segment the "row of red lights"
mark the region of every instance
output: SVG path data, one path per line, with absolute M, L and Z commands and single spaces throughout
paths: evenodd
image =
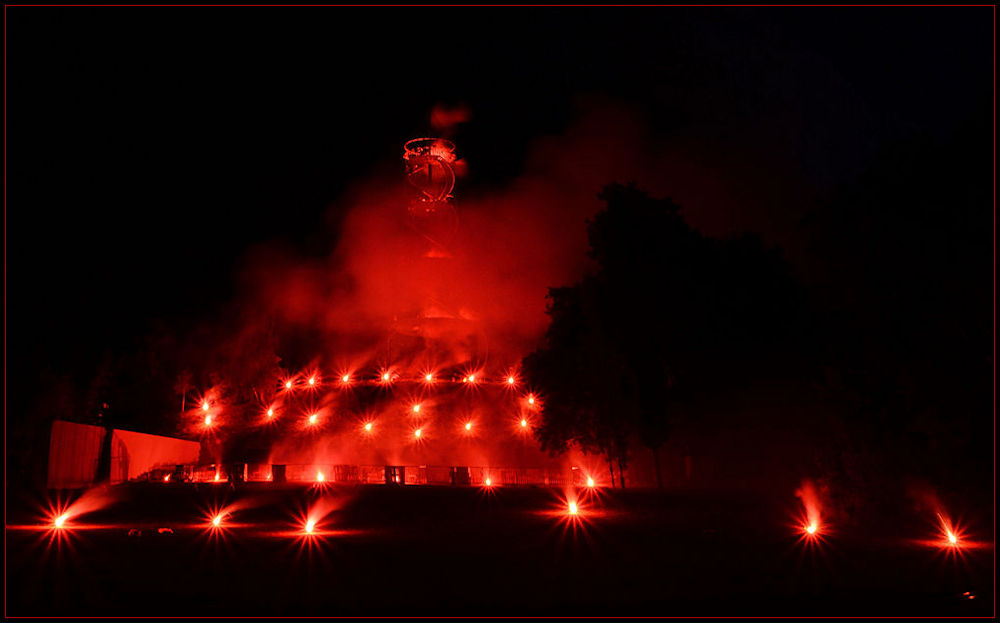
M 311 427 L 319 424 L 319 412 L 309 413 L 305 418 L 306 425 Z M 203 420 L 205 428 L 211 428 L 217 423 L 211 414 L 207 414 Z M 373 434 L 374 430 L 374 422 L 370 420 L 363 423 L 362 428 L 366 434 Z M 268 421 L 273 421 L 276 416 L 275 407 L 271 407 L 264 413 Z M 471 432 L 474 426 L 474 422 L 470 420 L 463 423 L 462 428 L 467 432 Z M 518 423 L 521 429 L 527 429 L 530 424 L 528 418 L 522 417 Z M 411 412 L 415 415 L 421 414 L 421 404 L 416 404 L 411 407 Z M 415 437 L 419 438 L 421 435 L 421 429 L 414 430 Z M 534 399 L 530 397 L 528 399 L 529 404 L 534 404 Z M 203 405 L 208 406 L 207 402 Z
M 69 518 L 69 512 L 55 515 L 52 519 L 51 528 L 59 530 L 71 528 L 67 522 Z M 230 513 L 222 512 L 211 513 L 210 522 L 210 528 L 219 529 L 223 527 L 223 522 Z M 308 534 L 313 533 L 317 526 L 317 520 L 310 518 L 303 523 L 303 531 Z M 576 516 L 581 510 L 576 501 L 569 501 L 566 507 L 566 514 Z M 316 484 L 325 484 L 325 475 L 319 470 L 316 477 Z M 490 489 L 494 486 L 491 478 L 487 476 L 483 482 L 483 488 Z M 587 489 L 595 489 L 597 485 L 592 477 L 587 476 Z M 220 481 L 217 473 L 215 480 Z M 165 477 L 165 481 L 169 481 L 169 477 Z
M 457 376 L 449 378 L 438 377 L 432 372 L 427 372 L 418 376 L 404 377 L 394 372 L 392 368 L 380 369 L 374 377 L 366 379 L 357 378 L 348 372 L 339 375 L 338 381 L 339 385 L 344 386 L 358 384 L 385 385 L 397 382 L 418 382 L 426 384 L 449 383 L 477 385 L 482 384 L 494 384 L 512 387 L 517 385 L 519 381 L 515 374 L 511 373 L 491 381 L 476 371 L 472 371 L 462 376 Z M 319 387 L 321 379 L 319 373 L 307 374 L 303 373 L 289 378 L 283 379 L 280 384 L 287 390 L 300 386 Z M 300 381 L 303 376 L 304 380 Z
M 966 544 L 960 530 L 938 514 L 941 525 L 941 540 L 929 542 L 938 546 L 957 551 L 963 549 Z M 818 520 L 815 519 L 801 525 L 802 537 L 807 544 L 816 545 L 823 541 L 823 535 L 824 531 Z M 52 515 L 50 528 L 57 530 L 72 528 L 68 521 L 70 517 L 70 512 L 61 512 Z M 577 500 L 571 498 L 564 500 L 563 514 L 573 518 L 581 514 L 582 509 Z M 221 529 L 225 520 L 229 513 L 221 512 L 215 512 L 210 515 L 210 526 L 214 529 Z M 303 523 L 303 534 L 313 534 L 317 527 L 317 520 L 313 518 L 306 518 Z M 326 478 L 322 471 L 317 471 L 316 480 L 316 486 L 325 486 Z M 487 476 L 483 480 L 482 487 L 488 490 L 494 487 L 491 477 Z M 587 490 L 594 490 L 597 486 L 595 480 L 588 475 L 586 485 Z M 970 542 L 970 548 L 978 545 Z M 219 477 L 217 473 L 214 480 L 219 481 Z M 164 480 L 169 482 L 169 475 Z

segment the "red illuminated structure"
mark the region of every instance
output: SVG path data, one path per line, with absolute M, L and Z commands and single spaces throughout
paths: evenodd
M 336 354 L 326 363 L 320 357 L 275 379 L 270 391 L 259 394 L 252 421 L 240 419 L 238 406 L 227 404 L 224 395 L 212 388 L 199 398 L 197 423 L 190 428 L 212 449 L 202 454 L 215 457 L 214 466 L 196 468 L 192 480 L 217 482 L 233 479 L 232 459 L 221 459 L 228 442 L 256 434 L 269 445 L 255 465 L 248 454 L 236 479 L 315 482 L 373 482 L 385 467 L 401 468 L 383 481 L 404 484 L 430 482 L 550 485 L 571 482 L 563 461 L 544 454 L 532 438 L 543 408 L 511 359 L 519 358 L 519 349 L 497 342 L 464 288 L 456 288 L 453 278 L 462 259 L 458 212 L 453 200 L 458 160 L 453 143 L 445 138 L 416 138 L 403 145 L 403 161 L 412 196 L 397 211 L 416 234 L 387 251 L 387 257 L 417 277 L 397 300 L 388 295 L 386 325 L 371 327 L 369 342 L 358 349 L 365 354 L 353 359 Z

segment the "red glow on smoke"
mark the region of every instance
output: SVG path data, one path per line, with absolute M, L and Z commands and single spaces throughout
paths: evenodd
M 830 530 L 821 522 L 821 502 L 819 493 L 813 482 L 805 479 L 800 487 L 794 494 L 801 499 L 802 508 L 795 521 L 796 530 L 799 535 L 799 540 L 807 544 L 814 545 L 822 542 L 823 538 Z
M 552 469 L 565 460 L 551 458 L 530 443 L 530 432 L 540 424 L 536 410 L 527 410 L 525 393 L 532 388 L 515 363 L 531 350 L 546 328 L 545 294 L 549 285 L 571 283 L 587 269 L 585 220 L 601 207 L 595 191 L 621 160 L 605 144 L 602 124 L 601 149 L 589 149 L 583 158 L 578 140 L 561 149 L 558 139 L 539 152 L 526 169 L 531 172 L 507 190 L 474 198 L 424 200 L 406 185 L 412 182 L 425 199 L 436 193 L 439 169 L 425 161 L 426 173 L 408 174 L 420 155 L 456 164 L 454 145 L 432 140 L 408 145 L 407 175 L 360 181 L 339 208 L 338 247 L 327 257 L 305 257 L 290 247 L 260 245 L 247 256 L 246 309 L 260 311 L 233 338 L 240 346 L 273 319 L 292 334 L 309 335 L 291 361 L 297 367 L 269 376 L 270 391 L 277 390 L 275 425 L 262 426 L 260 410 L 252 414 L 259 431 L 268 435 L 273 462 L 300 465 L 375 464 L 392 459 L 400 464 L 485 465 Z M 233 398 L 233 408 L 211 433 L 240 435 L 245 430 Z M 417 444 L 414 426 L 420 426 L 425 441 Z M 378 429 L 365 429 L 370 417 L 377 417 Z M 308 416 L 319 409 L 321 416 L 310 426 Z M 421 405 L 419 417 L 412 417 L 414 402 Z M 590 126 L 582 136 L 592 138 Z
M 970 546 L 977 546 L 980 544 L 971 543 L 968 536 L 963 529 L 940 511 L 936 513 L 939 525 L 939 537 L 937 541 L 937 546 L 946 550 L 950 550 L 955 553 Z

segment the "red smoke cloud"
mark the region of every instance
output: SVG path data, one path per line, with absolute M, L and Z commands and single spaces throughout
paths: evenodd
M 546 297 L 548 288 L 573 283 L 588 270 L 586 223 L 601 207 L 597 194 L 608 183 L 634 180 L 654 194 L 664 195 L 678 178 L 662 168 L 672 157 L 649 140 L 643 120 L 631 110 L 611 103 L 589 101 L 580 108 L 578 119 L 564 135 L 539 140 L 531 149 L 522 175 L 504 188 L 472 197 L 458 184 L 451 204 L 457 214 L 457 230 L 441 251 L 429 242 L 425 223 L 415 222 L 407 210 L 415 194 L 406 181 L 401 140 L 399 165 L 355 184 L 346 198 L 333 208 L 330 221 L 340 224 L 335 250 L 326 258 L 310 258 L 276 244 L 260 246 L 249 254 L 243 270 L 243 306 L 282 334 L 307 335 L 307 350 L 283 365 L 318 365 L 327 377 L 353 370 L 371 375 L 373 369 L 390 364 L 403 376 L 420 377 L 427 370 L 479 369 L 488 377 L 503 374 L 537 345 L 547 326 Z M 478 398 L 438 389 L 439 406 L 427 409 L 437 417 L 426 422 L 419 444 L 412 441 L 413 425 L 402 413 L 401 404 L 412 398 L 399 392 L 371 407 L 352 403 L 347 395 L 326 396 L 321 406 L 331 415 L 320 434 L 289 437 L 272 451 L 274 462 L 378 464 L 438 460 L 443 464 L 544 463 L 541 455 L 529 460 L 523 448 L 536 445 L 520 431 L 518 401 L 485 394 Z M 468 110 L 436 108 L 431 123 L 440 130 L 469 119 Z M 694 164 L 684 169 L 684 185 L 692 189 L 711 185 L 709 169 Z M 460 438 L 462 424 L 472 417 L 494 432 L 477 438 Z M 378 434 L 364 440 L 359 431 L 362 420 L 373 420 Z M 474 181 L 477 163 L 470 162 L 469 175 Z

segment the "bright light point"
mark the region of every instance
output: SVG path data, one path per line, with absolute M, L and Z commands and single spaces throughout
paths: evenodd
M 214 481 L 216 482 L 220 481 L 220 477 L 219 473 L 216 473 L 214 477 Z
M 526 428 L 528 425 L 528 423 L 526 419 L 523 419 L 520 421 L 520 425 L 522 428 Z
M 956 535 L 949 531 L 948 532 L 947 534 L 950 544 L 955 545 L 958 543 L 958 539 L 957 539 Z
M 429 383 L 432 382 L 433 382 L 433 375 L 431 374 L 426 374 L 425 377 L 425 381 Z
M 514 385 L 516 381 L 515 378 L 516 377 L 510 376 L 507 379 L 507 383 L 510 385 Z
M 413 404 L 412 411 L 415 413 L 419 413 L 420 411 L 421 405 L 419 404 L 415 404 L 414 406 Z
M 267 412 L 267 416 L 269 417 L 273 417 L 274 415 L 274 410 L 273 408 L 269 408 Z
M 587 486 L 589 487 L 593 487 L 595 486 L 595 482 L 593 478 L 592 477 L 588 477 L 587 480 Z
M 55 528 L 62 528 L 67 518 L 67 514 L 63 514 L 58 516 L 54 519 L 53 524 Z
M 381 377 L 383 382 L 387 382 L 390 380 L 391 376 L 389 372 L 384 372 Z
M 476 381 L 476 376 L 473 374 L 468 376 L 468 379 L 470 383 L 475 383 Z
M 343 383 L 349 383 L 350 381 L 350 376 L 346 374 L 342 376 L 341 379 Z
M 488 487 L 492 485 L 492 482 L 490 478 L 486 478 L 485 481 L 485 485 Z
M 202 405 L 202 409 L 205 411 L 208 411 L 210 407 L 208 402 L 207 401 L 203 401 Z
M 316 480 L 317 482 L 321 482 L 325 481 L 325 477 L 323 473 L 321 472 L 317 472 Z
M 291 389 L 292 385 L 292 381 L 290 380 L 285 383 L 285 388 L 287 389 Z
M 169 482 L 170 478 L 170 475 L 168 474 L 164 476 L 164 482 Z
M 472 427 L 472 423 L 471 422 L 467 422 L 465 425 L 465 429 L 466 431 L 470 431 Z
M 365 422 L 364 429 L 369 432 L 372 430 L 372 423 L 370 422 L 366 423 Z
M 309 424 L 312 425 L 316 424 L 318 417 L 318 415 L 314 413 L 314 414 L 310 415 L 308 419 Z
M 314 530 L 316 524 L 315 520 L 310 519 L 306 523 L 304 528 L 306 533 L 310 533 L 311 534 Z
M 569 514 L 574 515 L 578 514 L 578 508 L 576 503 L 574 502 L 570 502 L 569 505 Z
M 315 376 L 309 378 L 308 382 L 310 386 L 314 386 L 316 384 L 316 380 Z
M 814 523 L 810 524 L 806 527 L 806 532 L 810 534 L 815 534 L 817 530 L 817 525 Z
M 535 404 L 535 400 L 534 396 L 529 396 L 527 402 L 531 405 Z
M 216 515 L 212 520 L 213 526 L 218 527 L 221 525 L 222 517 L 221 513 L 220 515 Z
M 416 438 L 420 438 L 422 434 L 422 430 L 421 429 L 417 429 L 414 431 L 414 435 Z
M 211 426 L 212 424 L 212 419 L 211 415 L 209 415 L 204 418 L 204 422 L 205 426 Z

